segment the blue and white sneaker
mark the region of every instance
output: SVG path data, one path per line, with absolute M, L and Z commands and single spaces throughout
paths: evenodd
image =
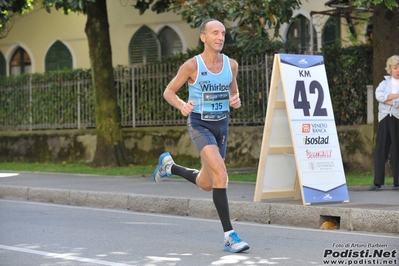
M 241 240 L 241 239 L 237 234 L 237 233 L 233 231 L 233 232 L 230 233 L 228 237 L 224 239 L 224 246 L 223 250 L 226 251 L 228 251 L 234 253 L 238 253 L 249 249 L 249 245 L 245 242 Z
M 174 162 L 169 152 L 165 152 L 159 156 L 159 162 L 153 174 L 153 177 L 156 182 L 161 182 L 163 178 L 171 177 L 172 175 L 171 171 L 171 167 L 174 163 Z

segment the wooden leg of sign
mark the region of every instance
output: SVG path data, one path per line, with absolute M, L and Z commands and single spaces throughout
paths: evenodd
M 294 200 L 298 200 L 300 198 L 301 194 L 301 192 L 300 185 L 298 172 L 296 172 L 294 187 Z
M 261 150 L 258 170 L 255 189 L 254 202 L 259 202 L 263 198 L 262 193 L 265 176 L 266 170 L 267 161 L 269 154 L 269 149 L 272 127 L 272 123 L 274 115 L 274 111 L 277 94 L 278 86 L 278 79 L 274 77 L 272 79 L 272 84 L 270 88 L 270 94 L 268 102 L 264 128 L 263 133 L 263 137 L 261 146 Z

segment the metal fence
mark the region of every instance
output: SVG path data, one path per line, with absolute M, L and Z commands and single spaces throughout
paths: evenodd
M 44 74 L 35 74 L 17 78 L 8 77 L 0 81 L 0 130 L 74 129 L 91 128 L 95 127 L 94 104 L 94 93 L 90 71 L 76 71 L 72 73 Z M 125 67 L 116 67 L 114 74 L 118 105 L 120 109 L 122 127 L 185 125 L 185 118 L 181 116 L 180 112 L 168 104 L 163 98 L 163 90 L 177 72 L 179 65 L 167 64 L 156 64 L 129 68 Z M 243 108 L 231 110 L 230 120 L 231 124 L 242 125 L 263 125 L 267 106 L 269 82 L 273 60 L 273 56 L 251 56 L 239 60 L 239 71 L 237 79 Z M 178 94 L 183 99 L 187 99 L 187 88 L 182 88 Z

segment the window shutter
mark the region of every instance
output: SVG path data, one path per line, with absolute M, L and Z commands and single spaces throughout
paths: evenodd
M 149 28 L 143 25 L 133 36 L 130 42 L 129 47 L 129 58 L 130 64 L 144 64 L 152 62 L 159 60 L 160 56 L 160 44 L 158 39 L 154 32 Z
M 288 30 L 287 37 L 287 41 L 290 41 L 297 44 L 299 49 L 303 52 L 311 51 L 310 50 L 310 37 L 309 26 L 310 22 L 307 18 L 300 14 L 290 26 Z M 317 51 L 317 34 L 314 27 L 313 28 L 313 49 Z
M 31 69 L 31 62 L 30 58 L 28 54 L 22 47 L 18 47 L 12 56 L 9 64 L 10 66 L 10 75 L 20 75 L 26 73 L 30 73 Z
M 6 61 L 2 53 L 0 51 L 0 76 L 6 76 Z
M 71 69 L 72 67 L 72 58 L 71 54 L 69 50 L 62 42 L 58 41 L 56 41 L 50 48 L 47 53 L 46 55 L 45 62 L 45 70 L 46 72 L 58 70 L 62 70 L 66 68 Z
M 182 43 L 179 37 L 175 31 L 171 28 L 167 26 L 166 26 L 160 31 L 159 35 L 159 39 L 161 44 L 161 53 L 163 58 L 169 57 L 180 52 L 182 52 Z
M 334 17 L 330 17 L 327 21 L 324 26 L 323 33 L 323 46 L 326 45 L 332 44 L 341 37 L 339 32 L 340 30 L 340 25 L 339 16 L 338 18 Z

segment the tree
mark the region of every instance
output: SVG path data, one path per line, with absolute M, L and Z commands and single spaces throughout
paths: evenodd
M 117 104 L 117 100 L 112 61 L 112 52 L 110 40 L 109 27 L 106 0 L 44 0 L 43 3 L 49 13 L 53 5 L 57 10 L 62 9 L 66 14 L 72 11 L 76 12 L 80 12 L 87 15 L 87 21 L 85 27 L 85 32 L 87 36 L 89 48 L 89 55 L 91 64 L 92 76 L 95 94 L 95 113 L 97 144 L 92 166 L 96 167 L 105 166 L 124 166 L 128 164 L 128 159 L 125 147 L 121 125 L 120 111 Z
M 65 14 L 72 12 L 78 12 L 87 15 L 87 21 L 85 26 L 85 30 L 88 41 L 93 83 L 95 95 L 95 114 L 97 142 L 95 155 L 91 165 L 95 167 L 106 166 L 122 166 L 127 165 L 128 159 L 122 133 L 120 113 L 117 103 L 112 62 L 112 56 L 106 0 L 42 0 L 42 4 L 49 13 L 52 7 L 58 10 L 62 9 Z M 0 13 L 0 20 L 2 26 L 9 20 L 8 14 L 21 13 L 25 11 L 33 2 L 33 0 L 24 0 L 10 1 L 0 0 L 0 5 L 4 8 Z
M 352 3 L 358 6 L 373 8 L 373 14 L 372 18 L 373 30 L 372 40 L 373 50 L 373 87 L 376 88 L 383 79 L 386 74 L 385 68 L 387 59 L 391 56 L 398 53 L 399 34 L 398 33 L 398 1 L 392 0 L 356 0 Z M 374 100 L 374 127 L 373 131 L 375 137 L 376 136 L 378 124 L 378 102 Z
M 27 12 L 31 7 L 32 9 L 32 4 L 33 0 L 0 0 L 0 28 L 8 22 L 9 18 L 9 16 L 15 13 L 22 13 Z
M 8 32 L 11 28 L 12 26 L 11 19 L 14 14 L 20 13 L 22 14 L 29 11 L 32 7 L 32 4 L 33 0 L 0 0 L 0 39 L 6 37 Z

